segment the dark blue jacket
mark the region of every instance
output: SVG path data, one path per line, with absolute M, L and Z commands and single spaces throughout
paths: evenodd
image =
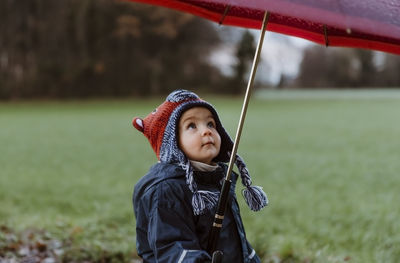
M 185 181 L 185 173 L 177 164 L 157 163 L 150 170 L 135 186 L 133 198 L 134 210 L 136 218 L 137 252 L 143 258 L 144 262 L 210 262 L 211 258 L 206 249 L 215 211 L 207 211 L 204 215 L 194 216 L 191 204 L 192 194 Z M 256 263 L 260 260 L 246 238 L 234 189 L 238 175 L 233 172 L 229 200 L 219 240 L 218 249 L 224 252 L 224 262 L 235 262 Z M 219 168 L 214 172 L 195 172 L 194 177 L 199 190 L 220 191 L 220 180 L 224 177 L 226 170 L 226 165 L 221 163 Z

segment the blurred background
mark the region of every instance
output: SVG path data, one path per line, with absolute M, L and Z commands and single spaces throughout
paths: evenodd
M 16 1 L 10 0 L 0 2 L 0 100 L 40 98 L 132 97 L 165 94 L 177 87 L 228 94 L 237 94 L 244 91 L 245 82 L 254 53 L 258 32 L 218 25 L 193 16 L 161 8 L 120 1 L 98 0 L 80 0 L 58 1 L 44 0 Z M 273 89 L 332 88 L 398 88 L 400 84 L 400 57 L 373 51 L 341 48 L 325 48 L 300 39 L 267 32 L 261 62 L 257 77 L 257 88 Z
M 99 0 L 0 0 L 0 262 L 56 262 L 140 262 L 135 247 L 135 223 L 131 199 L 134 185 L 157 160 L 145 137 L 131 126 L 133 116 L 144 117 L 163 101 L 170 91 L 180 88 L 191 89 L 216 107 L 227 131 L 233 136 L 238 121 L 244 92 L 259 32 L 218 25 L 193 16 L 161 8 L 121 1 Z M 246 160 L 255 183 L 263 186 L 270 200 L 269 207 L 253 214 L 238 197 L 247 237 L 265 263 L 400 262 L 400 197 L 398 193 L 400 162 L 400 106 L 400 56 L 367 50 L 324 47 L 300 39 L 267 32 L 255 84 L 257 91 L 252 97 L 238 153 Z

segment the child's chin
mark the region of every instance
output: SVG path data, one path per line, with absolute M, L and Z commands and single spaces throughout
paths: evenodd
M 210 165 L 216 163 L 213 161 L 216 156 L 213 155 L 207 158 L 201 160 L 203 161 L 199 161 L 205 163 Z

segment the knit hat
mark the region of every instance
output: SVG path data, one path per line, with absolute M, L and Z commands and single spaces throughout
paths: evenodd
M 169 163 L 176 163 L 183 168 L 186 173 L 186 183 L 193 194 L 192 201 L 193 212 L 196 216 L 202 214 L 207 210 L 216 207 L 218 201 L 219 193 L 199 190 L 193 176 L 193 168 L 190 162 L 178 145 L 179 120 L 183 113 L 189 109 L 195 107 L 206 107 L 212 114 L 216 124 L 216 128 L 221 138 L 220 153 L 212 160 L 216 162 L 229 162 L 231 151 L 233 147 L 233 141 L 223 127 L 216 111 L 212 105 L 198 97 L 195 93 L 184 90 L 176 90 L 168 95 L 165 102 L 163 103 L 146 117 L 144 119 L 138 118 L 133 119 L 133 126 L 147 137 L 159 161 Z M 267 197 L 260 186 L 251 186 L 252 182 L 245 164 L 240 156 L 236 155 L 235 163 L 238 168 L 243 185 L 247 188 L 243 190 L 243 195 L 249 207 L 254 211 L 258 211 L 268 204 Z

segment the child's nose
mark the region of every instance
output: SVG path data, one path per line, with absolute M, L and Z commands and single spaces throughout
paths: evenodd
M 203 136 L 207 135 L 211 135 L 212 133 L 211 129 L 210 128 L 206 126 L 206 127 L 203 128 L 203 133 L 202 131 Z

